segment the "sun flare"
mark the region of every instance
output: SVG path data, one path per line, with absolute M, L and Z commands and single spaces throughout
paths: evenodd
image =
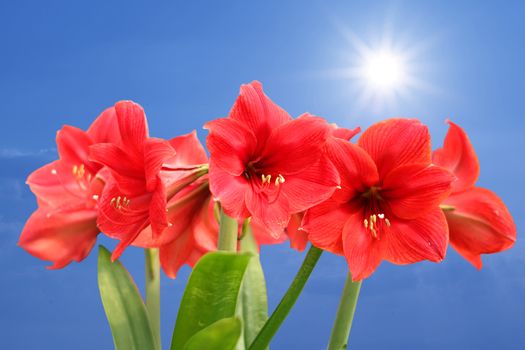
M 396 33 L 392 30 L 385 29 L 384 33 L 366 38 L 361 37 L 347 27 L 338 22 L 341 34 L 348 44 L 343 46 L 342 57 L 347 66 L 329 70 L 326 76 L 350 81 L 348 87 L 355 99 L 354 108 L 357 112 L 368 110 L 375 113 L 399 107 L 401 103 L 407 105 L 417 103 L 416 97 L 421 93 L 432 93 L 436 92 L 436 87 L 425 81 L 424 76 L 429 68 L 429 60 L 424 60 L 422 56 L 428 48 L 430 43 L 428 40 L 422 41 L 414 39 L 410 40 L 412 36 L 402 32 Z
M 405 71 L 404 64 L 401 58 L 397 54 L 383 50 L 382 52 L 372 53 L 365 57 L 364 64 L 362 68 L 362 75 L 372 87 L 380 89 L 394 89 L 404 83 Z

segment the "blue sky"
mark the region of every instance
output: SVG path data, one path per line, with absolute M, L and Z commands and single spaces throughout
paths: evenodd
M 351 349 L 516 349 L 525 348 L 525 245 L 520 235 L 524 226 L 522 198 L 524 134 L 523 102 L 525 87 L 524 4 L 516 2 L 376 1 L 253 2 L 106 1 L 47 1 L 0 2 L 0 86 L 2 126 L 0 130 L 0 264 L 3 268 L 0 296 L 0 347 L 8 349 L 111 349 L 112 341 L 97 290 L 95 252 L 83 262 L 58 271 L 45 271 L 44 264 L 15 245 L 23 223 L 37 205 L 24 180 L 30 172 L 56 157 L 54 136 L 63 123 L 86 128 L 99 112 L 120 99 L 132 99 L 142 104 L 147 112 L 152 135 L 167 138 L 197 129 L 201 138 L 206 137 L 202 126 L 207 120 L 226 115 L 242 83 L 260 79 L 270 97 L 295 116 L 307 111 L 347 127 L 365 126 L 391 116 L 418 117 L 430 126 L 436 148 L 447 130 L 443 121 L 449 117 L 467 129 L 482 164 L 479 184 L 497 192 L 507 204 L 518 226 L 518 240 L 513 250 L 484 258 L 485 268 L 478 272 L 450 249 L 444 264 L 424 263 L 402 267 L 383 263 L 376 273 L 364 282 L 350 343 Z M 296 306 L 272 345 L 274 349 L 322 349 L 326 344 L 346 271 L 344 259 L 325 253 Z M 388 39 L 402 54 L 411 53 L 407 69 L 416 82 L 388 103 L 382 97 L 363 99 L 363 83 L 342 73 L 357 65 L 356 37 L 370 47 L 378 47 Z M 271 308 L 277 304 L 304 256 L 283 245 L 263 248 L 262 257 L 268 284 Z M 185 267 L 177 280 L 162 279 L 163 342 L 167 348 L 178 305 L 189 270 Z M 130 248 L 122 258 L 140 285 L 143 280 L 142 251 Z M 111 241 L 101 237 L 100 242 L 112 247 Z

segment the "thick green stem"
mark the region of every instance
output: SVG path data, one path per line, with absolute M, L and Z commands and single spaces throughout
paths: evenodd
M 220 226 L 218 242 L 218 249 L 225 251 L 237 251 L 238 233 L 238 224 L 236 220 L 226 215 L 221 207 L 220 212 Z
M 145 248 L 145 264 L 146 286 L 146 303 L 150 324 L 157 343 L 157 349 L 161 350 L 160 323 L 160 271 L 159 250 L 154 248 Z
M 321 249 L 311 246 L 297 274 L 289 288 L 279 304 L 248 349 L 251 350 L 262 350 L 267 348 L 271 340 L 291 310 L 303 289 L 309 277 L 322 253 Z
M 339 350 L 346 349 L 354 315 L 361 286 L 361 281 L 357 282 L 353 282 L 350 273 L 349 273 L 345 283 L 343 291 L 338 308 L 331 335 L 328 347 L 328 350 Z

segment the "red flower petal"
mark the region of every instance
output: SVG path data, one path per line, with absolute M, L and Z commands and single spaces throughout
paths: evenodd
M 444 203 L 453 206 L 454 210 L 445 212 L 449 227 L 451 244 L 460 254 L 478 268 L 482 266 L 480 254 L 488 254 L 503 251 L 513 246 L 516 238 L 516 227 L 511 215 L 502 200 L 495 193 L 483 188 L 476 187 L 467 191 L 451 195 Z
M 195 213 L 193 233 L 195 244 L 200 250 L 205 252 L 215 250 L 217 249 L 219 226 L 215 218 L 214 213 L 215 203 L 211 199 L 211 195 L 207 188 L 203 191 L 206 198 L 201 198 L 199 201 L 201 207 L 199 211 Z
M 419 163 L 424 163 L 429 164 L 431 161 L 431 147 L 430 136 L 427 127 L 419 121 L 415 119 L 390 119 L 375 124 L 368 128 L 358 140 L 358 145 L 365 149 L 375 162 L 377 166 L 380 178 L 384 178 L 387 174 L 395 168 L 404 164 Z
M 259 249 L 261 245 L 269 245 L 280 244 L 287 240 L 288 236 L 285 231 L 286 230 L 281 228 L 279 232 L 275 232 L 268 229 L 267 226 L 255 218 L 252 218 L 251 222 L 252 232 Z M 291 219 L 288 226 L 290 226 Z M 294 216 L 292 214 L 292 219 Z
M 34 212 L 26 223 L 19 240 L 19 245 L 31 254 L 41 259 L 51 261 L 55 264 L 48 268 L 58 269 L 67 265 L 72 261 L 80 262 L 88 255 L 96 241 L 99 231 L 96 225 L 96 220 L 97 214 L 96 210 L 84 209 L 80 208 L 74 211 L 54 212 L 49 212 L 44 207 Z
M 131 101 L 120 101 L 115 104 L 115 108 L 118 120 L 119 128 L 122 140 L 123 147 L 132 151 L 137 154 L 142 154 L 142 149 L 144 141 L 148 138 L 148 130 L 146 118 L 144 111 L 141 106 Z
M 308 234 L 304 229 L 300 229 L 304 215 L 304 213 L 299 213 L 297 214 L 293 214 L 286 229 L 286 232 L 290 240 L 290 247 L 297 250 L 301 252 L 304 251 L 308 243 Z
M 365 228 L 362 221 L 364 216 L 363 212 L 359 212 L 349 217 L 345 225 L 342 234 L 344 254 L 350 269 L 353 281 L 358 281 L 368 277 L 373 273 L 382 261 L 383 252 L 385 248 L 384 240 L 376 240 Z
M 153 234 L 151 226 L 142 231 L 138 237 L 134 241 L 132 245 L 142 247 L 157 247 L 168 244 L 186 231 L 190 227 L 199 226 L 203 221 L 207 223 L 210 219 L 207 215 L 202 214 L 208 207 L 210 200 L 211 194 L 208 189 L 207 182 L 198 181 L 202 183 L 194 183 L 178 193 L 170 200 L 166 206 L 168 207 L 167 219 L 169 223 L 167 228 L 165 228 L 161 235 L 155 236 Z M 214 221 L 215 225 L 211 230 L 218 231 L 218 226 Z M 205 237 L 203 240 L 205 242 L 209 239 Z M 211 213 L 213 219 L 213 210 Z M 207 246 L 206 242 L 203 246 Z
M 111 178 L 106 184 L 99 200 L 99 214 L 97 223 L 102 232 L 112 238 L 122 240 L 112 254 L 112 259 L 117 259 L 126 247 L 134 241 L 141 231 L 145 229 L 150 223 L 150 210 L 151 194 L 146 192 L 144 188 L 137 188 L 137 197 L 133 194 L 124 194 L 119 187 L 120 183 Z M 130 200 L 129 204 L 124 200 Z
M 433 158 L 434 163 L 447 169 L 457 176 L 457 180 L 452 185 L 453 191 L 457 192 L 468 189 L 474 186 L 478 178 L 479 172 L 479 164 L 478 159 L 467 135 L 462 128 L 448 120 L 446 121 L 450 126 L 444 142 L 443 147 L 434 151 Z
M 330 199 L 306 211 L 304 218 L 302 222 L 301 229 L 308 233 L 308 238 L 314 246 L 318 247 L 336 254 L 343 255 L 343 250 L 342 241 L 343 229 L 347 221 L 353 213 L 351 206 L 339 203 Z
M 249 129 L 253 131 L 262 147 L 274 128 L 292 119 L 289 114 L 273 102 L 264 94 L 261 83 L 254 81 L 249 84 L 243 84 L 240 89 L 240 94 L 235 103 L 229 115 L 230 118 L 238 121 Z
M 387 201 L 393 213 L 400 218 L 407 219 L 411 219 L 416 218 L 429 211 L 438 207 L 441 202 L 450 194 L 451 188 L 451 183 L 454 181 L 455 177 L 445 169 L 435 166 L 424 164 L 409 164 L 398 167 L 389 173 L 384 180 L 381 190 L 381 196 Z
M 108 143 L 99 143 L 91 146 L 89 156 L 92 161 L 96 162 L 108 167 L 118 173 L 129 177 L 142 178 L 144 177 L 144 170 L 143 159 L 139 160 L 133 157 L 133 155 L 125 151 L 121 148 L 114 144 Z
M 391 226 L 389 231 L 385 236 L 385 244 L 384 259 L 396 264 L 407 264 L 425 260 L 440 262 L 444 259 L 449 239 L 449 233 L 445 217 L 439 207 L 428 212 L 424 215 L 416 219 L 408 220 L 400 220 L 395 218 L 391 218 Z
M 258 219 L 269 231 L 270 234 L 275 237 L 279 237 L 284 233 L 284 229 L 288 224 L 290 217 L 290 211 L 288 201 L 281 198 L 272 202 L 270 202 L 265 193 L 262 193 L 251 190 L 246 192 L 245 195 L 246 207 L 253 217 Z
M 114 107 L 110 107 L 103 111 L 96 119 L 91 125 L 87 131 L 88 135 L 94 143 L 112 143 L 119 144 L 121 141 L 120 134 L 116 112 Z
M 217 246 L 218 232 L 218 225 L 215 220 L 213 214 L 213 209 L 214 203 L 210 201 L 210 194 L 204 180 L 201 184 L 192 185 L 192 189 L 183 194 L 183 193 L 178 194 L 170 203 L 169 219 L 173 225 L 167 228 L 162 235 L 172 237 L 171 242 L 166 245 L 161 246 L 160 251 L 162 268 L 170 278 L 175 278 L 177 272 L 184 263 L 193 266 L 200 256 L 209 251 L 216 250 Z
M 178 271 L 183 265 L 187 263 L 193 249 L 193 238 L 190 230 L 187 229 L 180 235 L 170 243 L 161 247 L 160 248 L 160 260 L 162 268 L 168 277 L 175 278 Z
M 197 137 L 196 133 L 194 130 L 193 132 L 173 138 L 169 142 L 176 152 L 176 156 L 172 165 L 190 165 L 203 164 L 208 162 L 208 157 L 202 145 Z
M 338 138 L 348 141 L 356 135 L 361 132 L 361 128 L 357 127 L 353 129 L 341 128 L 339 127 L 335 124 L 331 124 L 333 127 L 332 136 Z
M 232 217 L 238 219 L 242 219 L 250 216 L 245 204 L 245 193 L 252 191 L 252 189 L 248 181 L 242 176 L 234 176 L 218 167 L 211 159 L 209 168 L 210 188 L 215 200 L 220 202 L 222 207 L 227 214 Z
M 240 175 L 245 171 L 245 167 L 252 156 L 257 145 L 257 141 L 253 133 L 243 124 L 236 120 L 223 118 L 215 120 L 204 125 L 210 132 L 206 140 L 206 144 L 211 155 L 211 160 L 218 166 L 232 175 Z
M 153 138 L 148 138 L 144 144 L 144 160 L 146 187 L 149 192 L 153 192 L 157 186 L 158 175 L 164 163 L 172 161 L 175 157 L 176 153 L 175 151 L 169 142 L 161 139 Z
M 150 223 L 152 228 L 153 236 L 156 237 L 160 236 L 166 227 L 168 227 L 167 213 L 167 207 L 166 190 L 164 185 L 160 179 L 158 179 L 156 188 L 152 195 L 150 204 L 149 205 L 149 217 Z
M 340 139 L 332 139 L 327 142 L 326 149 L 328 156 L 340 174 L 341 183 L 340 185 L 341 189 L 336 190 L 332 198 L 337 201 L 343 203 L 347 202 L 353 198 L 358 193 L 362 193 L 372 186 L 377 184 L 379 180 L 377 169 L 371 157 L 360 147 Z
M 70 164 L 79 165 L 83 164 L 88 167 L 89 172 L 96 173 L 100 167 L 88 161 L 88 157 L 89 147 L 92 143 L 92 141 L 84 131 L 75 127 L 66 125 L 59 131 L 58 131 L 56 139 L 60 159 Z
M 86 189 L 82 188 L 80 183 L 77 181 L 72 172 L 73 166 L 63 161 L 58 160 L 44 166 L 31 173 L 27 180 L 27 184 L 30 186 L 31 190 L 36 196 L 40 205 L 49 206 L 55 208 L 67 208 L 76 206 L 80 203 L 85 203 L 88 199 Z
M 329 135 L 330 130 L 325 120 L 321 118 L 304 114 L 298 118 L 288 122 L 274 129 L 267 141 L 259 163 L 267 174 L 272 174 L 275 176 L 281 174 L 285 176 L 299 173 L 320 159 L 324 145 Z
M 281 184 L 281 196 L 285 196 L 288 200 L 289 208 L 290 212 L 294 213 L 301 212 L 328 199 L 334 192 L 339 183 L 339 175 L 336 169 L 326 156 L 323 156 L 318 162 L 296 174 L 285 178 L 285 182 Z

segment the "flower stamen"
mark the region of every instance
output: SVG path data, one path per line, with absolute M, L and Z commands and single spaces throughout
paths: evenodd
M 372 235 L 375 239 L 380 239 L 378 232 L 382 226 L 383 221 L 387 227 L 388 227 L 392 226 L 388 218 L 386 218 L 384 213 L 380 213 L 376 214 L 373 214 L 363 220 L 363 224 L 365 228 L 366 229 L 370 230 L 370 231 Z
M 124 207 L 128 207 L 130 205 L 131 201 L 131 200 L 124 196 L 124 197 L 119 196 L 117 197 L 113 197 L 110 202 L 110 205 L 115 208 L 115 209 L 120 210 Z
M 268 183 L 269 185 L 271 182 L 271 177 L 273 176 L 269 175 L 261 174 L 262 182 L 262 184 Z
M 275 186 L 279 186 L 281 184 L 285 182 L 285 177 L 284 179 L 283 175 L 279 174 L 275 181 Z
M 74 165 L 72 171 L 73 175 L 75 176 L 77 180 L 81 180 L 84 177 L 85 173 L 86 173 L 84 164 L 79 164 L 81 165 Z

